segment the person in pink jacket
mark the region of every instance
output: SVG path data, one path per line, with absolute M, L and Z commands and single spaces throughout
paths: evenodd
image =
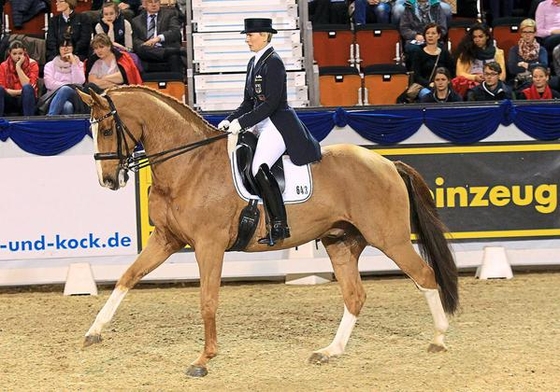
M 541 38 L 543 46 L 546 48 L 548 53 L 552 53 L 553 49 L 560 43 L 560 0 L 543 0 L 538 6 L 536 12 L 536 24 L 537 28 L 536 32 L 536 36 Z

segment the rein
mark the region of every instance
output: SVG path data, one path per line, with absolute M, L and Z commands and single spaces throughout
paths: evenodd
M 227 137 L 229 133 L 224 133 L 220 135 L 192 143 L 156 153 L 148 155 L 144 152 L 136 154 L 132 154 L 126 141 L 126 134 L 134 142 L 134 146 L 141 144 L 128 129 L 122 121 L 110 96 L 105 96 L 110 106 L 110 111 L 98 119 L 91 119 L 89 124 L 96 124 L 108 118 L 113 117 L 115 121 L 115 125 L 117 133 L 117 151 L 108 153 L 94 153 L 94 160 L 119 160 L 119 165 L 123 170 L 136 172 L 143 168 L 161 163 L 202 146 L 210 144 L 216 141 Z

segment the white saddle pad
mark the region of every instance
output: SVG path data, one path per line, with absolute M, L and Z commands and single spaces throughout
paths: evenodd
M 312 179 L 309 164 L 301 166 L 294 165 L 289 157 L 285 155 L 282 157 L 283 161 L 285 182 L 285 188 L 282 195 L 285 204 L 294 204 L 303 202 L 309 199 L 312 193 Z M 237 149 L 235 149 L 232 155 L 231 163 L 232 175 L 235 187 L 240 197 L 247 201 L 251 199 L 259 199 L 259 196 L 251 194 L 246 188 L 243 183 L 237 165 L 237 158 L 236 160 Z

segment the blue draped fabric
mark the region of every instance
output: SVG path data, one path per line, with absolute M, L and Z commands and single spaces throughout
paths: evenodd
M 506 101 L 494 104 L 417 105 L 356 109 L 348 110 L 341 108 L 334 110 L 301 110 L 297 114 L 318 141 L 322 141 L 337 127 L 349 127 L 364 138 L 374 143 L 385 145 L 397 144 L 404 141 L 416 133 L 423 124 L 437 136 L 454 144 L 466 144 L 475 143 L 488 137 L 494 133 L 500 124 L 506 126 L 513 123 L 520 130 L 534 139 L 547 141 L 560 139 L 560 105 L 554 102 Z M 36 117 L 38 119 L 23 121 L 8 121 L 0 117 L 0 141 L 6 141 L 9 137 L 24 151 L 39 155 L 56 155 L 70 148 L 81 141 L 89 132 L 89 118 L 48 119 Z M 226 114 L 207 114 L 204 118 L 215 126 L 224 118 Z
M 80 142 L 83 138 L 89 134 L 89 121 L 85 119 L 80 119 L 76 120 L 50 120 L 28 121 L 15 121 L 10 123 L 2 122 L 0 125 L 0 140 L 5 141 L 9 138 L 23 150 L 29 153 L 46 156 L 57 155 L 67 150 Z

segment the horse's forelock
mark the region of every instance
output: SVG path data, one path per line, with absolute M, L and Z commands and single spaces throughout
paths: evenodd
M 113 95 L 110 93 L 130 92 L 134 93 L 140 90 L 146 93 L 152 97 L 161 100 L 174 109 L 187 121 L 200 123 L 203 127 L 215 130 L 215 127 L 189 106 L 180 101 L 174 97 L 165 94 L 148 86 L 138 85 L 122 85 L 107 90 L 106 94 Z

